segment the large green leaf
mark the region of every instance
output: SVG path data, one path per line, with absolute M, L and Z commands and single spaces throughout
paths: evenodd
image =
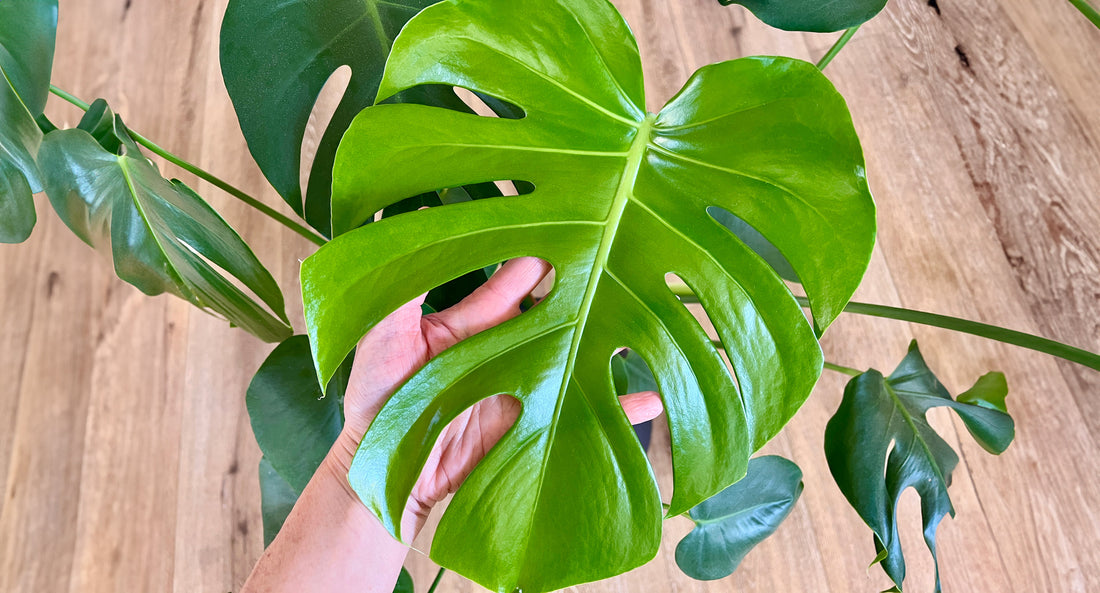
M 0 3 L 0 93 L 0 243 L 19 243 L 29 238 L 36 221 L 33 194 L 43 189 L 34 159 L 43 135 L 35 120 L 43 111 L 48 95 L 54 50 L 57 21 L 57 0 L 5 0 Z
M 705 67 L 657 115 L 645 113 L 638 48 L 625 22 L 605 0 L 471 0 L 436 4 L 411 20 L 395 42 L 378 99 L 418 85 L 457 85 L 510 102 L 526 113 L 520 120 L 491 118 L 421 105 L 378 105 L 360 113 L 343 139 L 334 172 L 333 220 L 336 234 L 355 228 L 382 208 L 422 192 L 500 179 L 529 181 L 530 194 L 450 204 L 398 215 L 342 235 L 304 262 L 302 275 L 307 319 L 320 377 L 325 382 L 367 329 L 414 296 L 466 272 L 518 256 L 540 256 L 555 266 L 556 284 L 546 299 L 526 313 L 441 353 L 398 390 L 372 423 L 353 464 L 350 481 L 366 505 L 399 537 L 399 515 L 441 428 L 468 407 L 496 393 L 511 393 L 524 405 L 519 420 L 458 490 L 434 537 L 433 559 L 495 590 L 545 591 L 620 573 L 653 558 L 660 540 L 661 504 L 650 468 L 614 393 L 608 361 L 617 347 L 632 347 L 653 369 L 669 420 L 675 474 L 670 513 L 682 513 L 742 477 L 750 454 L 778 431 L 805 399 L 823 364 L 815 335 L 784 283 L 767 264 L 706 212 L 717 205 L 749 223 L 786 255 L 805 285 L 820 330 L 833 321 L 861 279 L 874 241 L 874 206 L 866 187 L 861 150 L 843 99 L 812 64 L 784 58 L 745 58 Z M 665 285 L 665 272 L 675 272 L 698 293 L 732 360 L 736 381 L 700 325 Z
M 1005 406 L 1007 388 L 1003 373 L 990 373 L 981 377 L 971 389 L 954 399 L 928 368 L 914 340 L 899 367 L 888 378 L 872 369 L 852 379 L 847 385 L 841 405 L 826 427 L 825 451 L 832 474 L 842 492 L 873 532 L 877 555 L 876 559 L 900 590 L 905 576 L 905 566 L 896 519 L 896 509 L 902 492 L 911 486 L 920 494 L 925 541 L 936 560 L 935 539 L 937 526 L 945 515 L 955 513 L 947 490 L 959 458 L 926 421 L 925 414 L 931 407 L 946 406 L 955 410 L 976 440 L 988 451 L 998 454 L 1006 449 L 1014 437 L 1014 423 Z M 937 566 L 936 591 L 940 588 Z
M 284 199 L 315 228 L 329 234 L 329 206 L 332 166 L 338 142 L 355 115 L 363 108 L 373 103 L 390 45 L 407 20 L 434 0 L 292 0 L 275 3 L 266 0 L 230 0 L 220 33 L 222 74 L 250 150 L 261 170 Z M 346 64 L 352 71 L 350 82 L 318 146 L 304 199 L 299 178 L 301 149 L 308 119 L 322 88 L 335 71 Z
M 211 313 L 222 317 L 267 341 L 280 341 L 291 334 L 279 286 L 236 232 L 216 212 L 181 181 L 164 179 L 134 142 L 122 122 L 99 100 L 82 120 L 79 129 L 53 131 L 44 138 L 38 156 L 45 190 L 56 212 L 72 231 L 95 249 L 111 250 L 117 275 L 149 295 L 170 292 Z M 223 276 L 223 271 L 235 278 L 254 293 L 270 310 L 266 309 Z M 112 122 L 108 133 L 103 126 L 104 120 Z M 117 154 L 103 146 L 117 147 Z
M 802 472 L 793 462 L 777 456 L 764 456 L 750 459 L 746 477 L 692 509 L 688 514 L 696 525 L 677 545 L 675 555 L 677 564 L 686 575 L 699 580 L 714 580 L 723 578 L 733 573 L 749 551 L 776 531 L 793 509 L 803 489 Z
M 722 5 L 738 4 L 745 7 L 761 20 L 770 26 L 788 31 L 833 32 L 859 25 L 871 19 L 885 7 L 887 0 L 834 0 L 826 2 L 819 0 L 718 0 Z
M 246 403 L 253 431 L 261 450 L 268 461 L 296 491 L 302 491 L 338 437 L 343 426 L 342 404 L 350 363 L 330 382 L 327 392 L 322 392 L 317 382 L 308 338 L 302 334 L 287 339 L 272 351 L 254 376 L 247 390 Z

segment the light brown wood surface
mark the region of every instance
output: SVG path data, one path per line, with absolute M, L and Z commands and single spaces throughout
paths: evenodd
M 256 446 L 244 410 L 244 388 L 270 347 L 169 297 L 148 298 L 113 276 L 110 264 L 75 238 L 38 197 L 39 226 L 26 244 L 0 247 L 0 592 L 236 592 L 262 550 Z M 1100 133 L 1100 33 L 1062 0 L 893 0 L 883 14 L 864 27 L 826 72 L 848 101 L 866 153 L 871 186 L 879 207 L 879 243 L 858 299 L 996 322 L 1100 352 Z M 1100 590 L 1100 449 L 1100 374 L 1049 357 L 936 329 L 847 315 L 823 339 L 829 361 L 891 371 L 914 336 L 940 377 L 956 394 L 989 369 L 1006 371 L 1018 437 L 1005 455 L 991 457 L 972 441 L 956 418 L 936 412 L 931 417 L 963 457 L 950 490 L 959 516 L 939 527 L 943 587 L 950 592 L 1091 592 Z M 54 77 L 56 84 L 87 99 L 104 96 L 134 129 L 274 205 L 282 204 L 250 160 L 221 80 L 217 58 L 217 33 L 226 0 L 63 0 Z M 805 472 L 806 491 L 791 518 L 728 579 L 703 585 L 680 574 L 672 558 L 675 544 L 691 525 L 682 520 L 667 521 L 665 543 L 657 560 L 623 577 L 576 588 L 585 591 L 748 591 L 875 592 L 888 586 L 879 569 L 865 569 L 874 555 L 871 537 L 832 482 L 822 453 L 823 426 L 839 402 L 845 378 L 828 372 L 796 420 L 767 448 L 797 460 Z M 743 55 L 772 53 L 816 60 L 837 36 L 775 32 L 738 7 L 722 8 L 713 0 L 617 0 L 643 48 L 650 110 L 656 110 L 699 65 Z M 165 168 L 201 191 L 245 237 L 283 286 L 297 328 L 302 326 L 297 284 L 298 262 L 312 251 L 310 244 L 180 170 Z M 910 591 L 931 591 L 932 565 L 919 534 L 919 502 L 911 490 L 902 500 Z M 666 430 L 658 425 L 652 456 L 662 482 L 670 476 Z M 59 124 L 75 125 L 80 113 L 52 98 L 48 111 Z M 423 592 L 435 568 L 416 554 L 409 562 Z M 448 574 L 438 591 L 474 591 L 472 584 Z

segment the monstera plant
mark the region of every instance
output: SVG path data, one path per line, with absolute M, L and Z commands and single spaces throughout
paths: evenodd
M 519 419 L 459 488 L 433 537 L 432 559 L 494 590 L 538 593 L 619 574 L 649 561 L 658 551 L 663 519 L 684 516 L 695 524 L 676 550 L 676 562 L 694 579 L 723 578 L 790 513 L 802 490 L 801 471 L 791 461 L 771 456 L 751 458 L 799 409 L 826 368 L 853 376 L 824 435 L 827 462 L 842 492 L 871 530 L 878 562 L 900 590 L 906 571 L 895 510 L 902 491 L 914 487 L 923 501 L 925 541 L 935 555 L 936 526 L 953 508 L 946 490 L 958 457 L 924 418 L 930 407 L 951 407 L 987 451 L 1002 453 L 1015 436 L 1003 374 L 991 373 L 954 399 L 928 368 L 915 344 L 893 375 L 825 363 L 818 339 L 843 311 L 935 325 L 1026 347 L 1100 370 L 1100 355 L 1027 334 L 941 315 L 849 301 L 867 268 L 875 237 L 875 207 L 866 180 L 862 151 L 845 102 L 821 71 L 883 1 L 756 0 L 739 2 L 776 28 L 846 32 L 817 65 L 785 57 L 748 57 L 701 67 L 658 113 L 646 113 L 639 49 L 626 22 L 607 0 L 299 0 L 274 4 L 261 0 L 230 0 L 220 36 L 223 75 L 251 153 L 271 184 L 313 231 L 131 130 L 101 99 L 90 104 L 50 84 L 57 0 L 1 0 L 0 11 L 0 241 L 22 242 L 36 224 L 32 192 L 44 191 L 60 219 L 93 248 L 108 252 L 120 277 L 148 294 L 172 293 L 277 346 L 255 375 L 245 400 L 260 449 L 265 537 L 269 542 L 341 430 L 350 356 L 361 337 L 393 310 L 427 291 L 426 309 L 442 309 L 474 291 L 502 261 L 534 255 L 553 265 L 553 286 L 521 315 L 444 351 L 399 388 L 370 425 L 347 477 L 363 503 L 397 539 L 405 503 L 437 438 L 449 421 L 482 399 L 506 393 L 521 403 Z M 192 189 L 159 173 L 145 151 L 177 164 L 279 221 L 320 246 L 300 270 L 308 336 L 292 336 L 281 290 L 240 236 Z M 643 390 L 659 391 L 667 414 L 674 471 L 672 496 L 666 498 L 615 396 Z M 333 72 L 350 65 L 351 79 L 322 137 L 303 192 L 298 175 L 309 113 Z M 77 128 L 60 131 L 42 115 L 49 91 L 86 111 Z M 686 305 L 701 304 L 720 338 L 712 341 Z M 519 195 L 503 196 L 497 182 L 510 182 Z M 1076 2 L 1096 23 L 1096 11 Z M 406 574 L 397 588 L 412 590 Z

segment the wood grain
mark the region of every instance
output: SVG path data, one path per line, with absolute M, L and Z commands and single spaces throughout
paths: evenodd
M 0 592 L 237 591 L 263 549 L 256 468 L 259 456 L 244 409 L 243 390 L 270 348 L 170 297 L 148 298 L 115 278 L 110 267 L 60 224 L 40 195 L 38 227 L 27 244 L 0 247 Z M 1100 343 L 1100 74 L 1091 58 L 1100 52 L 1100 34 L 1066 2 L 1040 3 L 1007 0 L 894 0 L 881 16 L 864 27 L 827 71 L 847 99 L 866 152 L 871 185 L 879 207 L 879 242 L 858 299 L 954 314 L 1045 335 L 1096 351 Z M 957 392 L 991 368 L 1008 374 L 1018 441 L 1000 458 L 984 454 L 952 415 L 935 413 L 931 419 L 963 456 L 951 490 L 958 516 L 939 527 L 941 568 L 945 591 L 1083 592 L 1100 590 L 1100 465 L 1096 432 L 1100 427 L 1100 374 L 1044 356 L 938 330 L 878 319 L 844 315 L 823 339 L 828 359 L 851 366 L 892 369 L 914 336 L 945 383 Z M 84 98 L 105 97 L 132 127 L 286 212 L 248 155 L 218 71 L 217 33 L 226 0 L 66 0 L 62 7 L 54 82 Z M 878 591 L 888 586 L 884 575 L 865 567 L 874 555 L 870 536 L 830 479 L 821 446 L 824 424 L 838 404 L 845 378 L 827 373 L 802 411 L 767 450 L 796 459 L 805 472 L 806 491 L 791 518 L 728 579 L 707 584 L 688 580 L 674 567 L 673 547 L 691 525 L 671 520 L 659 558 L 627 576 L 574 588 L 583 591 Z M 657 111 L 696 67 L 752 53 L 818 58 L 837 36 L 772 31 L 739 7 L 721 7 L 711 0 L 616 0 L 638 37 L 647 71 L 648 108 Z M 296 326 L 302 328 L 296 271 L 311 245 L 184 172 L 165 165 L 165 171 L 195 186 L 247 239 L 284 288 Z M 910 578 L 906 590 L 931 590 L 932 566 L 919 535 L 919 501 L 909 492 L 901 508 Z M 667 428 L 658 422 L 651 455 L 661 482 L 670 477 Z M 422 592 L 436 567 L 415 553 L 409 563 Z M 47 110 L 56 121 L 73 126 L 80 114 L 53 100 Z M 455 575 L 446 576 L 439 591 L 479 591 Z

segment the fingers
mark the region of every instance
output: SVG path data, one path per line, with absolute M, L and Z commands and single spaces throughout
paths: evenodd
M 536 257 L 520 257 L 508 261 L 484 284 L 460 302 L 448 309 L 432 315 L 433 321 L 443 325 L 459 340 L 488 329 L 520 314 L 519 304 L 551 270 L 550 264 Z
M 631 424 L 639 424 L 655 418 L 661 414 L 663 410 L 663 405 L 659 396 L 656 392 L 650 391 L 624 395 L 619 398 L 621 405 Z

